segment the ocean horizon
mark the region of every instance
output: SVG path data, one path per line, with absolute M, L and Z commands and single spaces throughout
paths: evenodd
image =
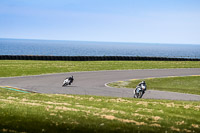
M 158 57 L 165 57 L 188 58 L 200 58 L 200 45 L 182 44 L 174 44 L 154 43 L 143 43 L 121 42 L 107 42 L 85 41 L 79 41 L 57 40 L 48 40 L 26 39 L 14 39 L 0 38 L 0 55 L 38 55 L 65 56 L 135 56 Z

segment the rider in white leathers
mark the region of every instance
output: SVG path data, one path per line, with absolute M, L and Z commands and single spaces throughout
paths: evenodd
M 138 98 L 138 94 L 142 89 L 143 93 L 140 98 L 142 97 L 142 96 L 145 92 L 147 87 L 145 81 L 143 81 L 139 83 L 134 91 L 134 98 L 136 93 Z
M 137 88 L 141 89 L 145 89 L 143 90 L 146 91 L 146 86 L 147 88 L 145 81 L 140 82 L 137 86 L 136 88 L 137 92 L 139 90 Z
M 71 77 L 67 77 L 63 82 L 63 86 L 70 85 L 72 84 L 70 83 L 72 83 L 74 79 L 72 75 Z

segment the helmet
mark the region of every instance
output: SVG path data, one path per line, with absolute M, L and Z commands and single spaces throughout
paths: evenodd
M 145 81 L 140 82 L 143 84 L 145 84 Z

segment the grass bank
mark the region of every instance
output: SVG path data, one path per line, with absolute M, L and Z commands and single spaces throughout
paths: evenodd
M 46 132 L 50 133 L 63 132 L 160 132 L 200 132 L 200 102 L 173 101 L 165 100 L 148 100 L 142 99 L 116 98 L 89 96 L 67 95 L 52 95 L 32 93 L 25 93 L 8 90 L 0 87 L 0 132 L 22 132 L 35 133 Z
M 31 75 L 35 75 L 51 73 L 71 72 L 80 71 L 90 71 L 109 70 L 118 70 L 139 69 L 154 69 L 175 68 L 200 68 L 200 62 L 198 61 L 33 61 L 13 60 L 0 60 L 0 77 L 22 76 Z
M 193 94 L 197 94 L 200 95 L 200 85 L 199 80 L 200 82 L 200 76 L 185 76 L 183 77 L 175 77 L 159 78 L 155 78 L 143 79 L 147 84 L 147 89 L 152 90 L 168 91 L 177 92 Z M 138 80 L 122 81 L 111 83 L 110 82 L 109 86 L 120 88 L 135 88 L 142 79 Z

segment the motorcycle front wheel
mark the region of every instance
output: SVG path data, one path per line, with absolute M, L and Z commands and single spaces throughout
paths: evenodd
M 144 94 L 143 91 L 140 91 L 138 95 L 138 98 L 142 98 L 143 94 Z
M 69 85 L 66 83 L 61 86 L 63 87 Z

